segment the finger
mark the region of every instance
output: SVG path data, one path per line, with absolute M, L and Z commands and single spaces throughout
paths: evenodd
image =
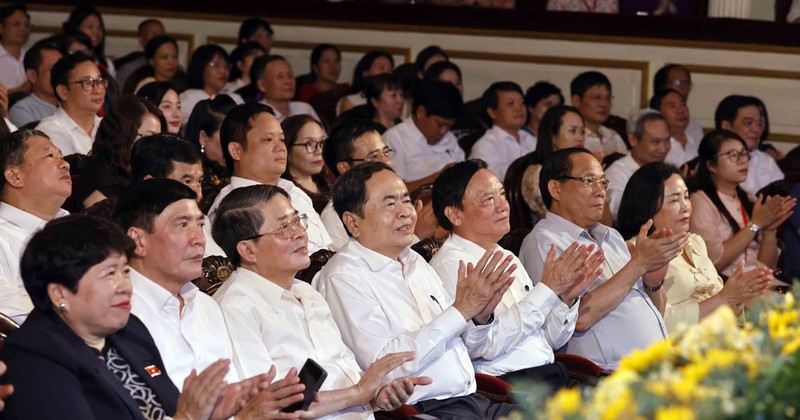
M 467 276 L 466 270 L 466 266 L 463 260 L 459 260 L 458 271 L 458 280 L 459 282 Z
M 556 248 L 554 244 L 552 244 L 548 252 L 546 257 L 545 264 L 552 263 L 555 259 L 556 252 Z M 569 248 L 564 252 L 564 253 L 568 252 Z M 572 246 L 571 244 L 570 249 Z
M 415 386 L 423 386 L 432 384 L 433 382 L 432 378 L 427 376 L 419 376 L 417 377 L 408 377 L 409 381 Z
M 498 267 L 504 260 L 504 255 L 502 251 L 497 250 L 492 253 L 491 257 L 485 266 L 483 267 L 478 266 L 480 274 L 484 276 L 488 276 L 495 272 Z
M 637 236 L 637 242 L 638 244 L 640 240 L 644 240 L 647 236 L 647 232 L 648 232 L 653 223 L 653 219 L 648 219 L 648 221 L 643 224 L 640 229 L 639 233 Z

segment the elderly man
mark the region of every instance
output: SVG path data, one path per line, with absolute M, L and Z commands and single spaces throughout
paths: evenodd
M 0 161 L 3 175 L 0 179 L 0 259 L 0 312 L 12 317 L 17 323 L 22 323 L 33 308 L 32 303 L 24 287 L 19 269 L 20 258 L 30 237 L 52 219 L 69 214 L 60 207 L 71 193 L 72 185 L 68 164 L 46 134 L 36 130 L 24 130 L 11 133 L 0 140 Z
M 230 191 L 240 187 L 259 184 L 276 185 L 287 191 L 295 208 L 309 217 L 308 238 L 309 242 L 308 251 L 309 255 L 320 249 L 330 249 L 331 240 L 319 216 L 314 209 L 310 197 L 291 182 L 281 177 L 286 168 L 287 151 L 281 126 L 270 107 L 262 104 L 243 104 L 232 109 L 225 118 L 220 129 L 220 137 L 221 145 L 228 169 L 232 171 L 231 183 L 222 189 L 208 212 L 212 225 L 215 219 L 214 213 L 219 204 Z M 210 226 L 207 226 L 207 234 L 210 239 Z
M 237 269 L 214 296 L 221 308 L 234 343 L 234 363 L 241 377 L 248 377 L 262 373 L 274 362 L 280 374 L 304 363 L 307 358 L 315 360 L 329 373 L 316 402 L 311 408 L 314 417 L 329 415 L 344 419 L 372 419 L 372 408 L 394 409 L 406 401 L 417 383 L 430 384 L 430 378 L 399 378 L 384 387 L 386 374 L 404 362 L 414 358 L 412 353 L 399 353 L 386 356 L 372 365 L 362 374 L 351 351 L 343 343 L 338 329 L 322 296 L 308 284 L 294 278 L 296 271 L 308 267 L 310 260 L 304 249 L 307 245 L 306 217 L 293 208 L 285 191 L 273 185 L 254 185 L 233 190 L 221 203 L 213 231 L 215 238 L 225 249 Z
M 77 153 L 86 155 L 90 151 L 101 119 L 97 114 L 104 102 L 108 81 L 102 77 L 99 69 L 90 56 L 79 52 L 61 58 L 53 67 L 51 73 L 51 84 L 60 104 L 58 111 L 53 115 L 42 120 L 36 128 L 48 134 L 56 146 L 66 155 Z
M 614 153 L 627 154 L 627 147 L 620 135 L 613 130 L 602 125 L 610 115 L 613 99 L 611 81 L 602 73 L 595 71 L 588 71 L 580 74 L 573 79 L 570 85 L 571 99 L 571 104 L 579 110 L 584 120 L 586 130 L 585 141 L 585 147 L 597 156 L 604 156 Z
M 498 337 L 513 336 L 515 341 L 510 350 L 486 354 L 472 361 L 476 371 L 496 376 L 506 381 L 525 378 L 543 382 L 555 389 L 568 385 L 568 376 L 565 368 L 559 363 L 554 363 L 553 350 L 565 345 L 574 332 L 579 306 L 577 297 L 600 272 L 595 272 L 602 262 L 602 252 L 596 253 L 591 259 L 586 260 L 594 246 L 576 245 L 560 256 L 562 260 L 570 259 L 574 266 L 560 265 L 564 272 L 556 272 L 554 276 L 544 277 L 535 285 L 517 258 L 496 243 L 509 231 L 509 208 L 503 185 L 482 160 L 472 159 L 457 164 L 445 170 L 434 183 L 432 199 L 436 216 L 442 226 L 453 232 L 430 262 L 441 278 L 445 288 L 452 298 L 456 293 L 459 267 L 460 262 L 476 264 L 486 251 L 499 250 L 511 257 L 517 267 L 513 273 L 514 281 L 497 308 L 497 317 L 491 326 Z
M 450 130 L 463 111 L 463 102 L 458 89 L 450 83 L 434 81 L 421 83 L 414 97 L 412 114 L 410 118 L 386 131 L 383 136 L 389 146 L 396 151 L 392 159 L 394 168 L 399 176 L 407 183 L 409 190 L 413 191 L 418 187 L 433 182 L 441 171 L 448 165 L 465 159 L 465 154 L 458 144 L 456 137 Z
M 629 141 L 631 145 L 631 151 L 625 156 L 615 161 L 605 172 L 606 179 L 610 182 L 607 192 L 609 199 L 609 209 L 614 220 L 616 220 L 622 196 L 628 181 L 635 171 L 645 164 L 653 162 L 663 162 L 670 151 L 671 147 L 670 131 L 665 117 L 659 113 L 651 110 L 644 110 L 639 113 L 637 117 L 631 119 L 631 129 L 629 133 Z
M 61 59 L 62 55 L 55 45 L 39 44 L 30 49 L 27 53 L 24 60 L 25 73 L 32 87 L 31 94 L 15 103 L 9 111 L 8 117 L 11 122 L 19 127 L 53 115 L 57 112 L 57 100 L 55 92 L 51 84 L 51 71 L 55 63 Z
M 667 64 L 655 73 L 653 81 L 653 91 L 657 93 L 663 90 L 672 89 L 680 93 L 683 97 L 684 101 L 688 101 L 693 85 L 690 72 L 685 66 L 678 64 Z M 703 128 L 697 119 L 691 118 L 687 107 L 686 112 L 687 112 L 688 124 L 685 130 L 687 136 L 699 143 L 704 134 Z M 650 108 L 659 109 L 654 107 Z
M 492 121 L 492 126 L 474 145 L 470 154 L 470 158 L 480 158 L 488 164 L 490 170 L 495 173 L 500 180 L 504 180 L 507 169 L 514 160 L 536 150 L 536 138 L 522 129 L 526 121 L 526 112 L 522 88 L 514 82 L 495 82 L 484 93 L 482 99 L 487 112 Z
M 690 120 L 689 113 L 685 98 L 679 91 L 672 89 L 666 89 L 657 92 L 651 99 L 649 103 L 650 108 L 659 112 L 665 117 L 669 126 L 670 134 L 670 149 L 665 159 L 665 161 L 674 165 L 680 168 L 685 164 L 698 156 L 699 143 L 703 136 L 696 138 L 689 134 L 687 128 Z
M 605 369 L 615 369 L 620 359 L 635 349 L 643 348 L 668 336 L 662 315 L 666 304 L 666 296 L 662 285 L 669 262 L 676 257 L 688 240 L 688 233 L 675 235 L 662 230 L 648 237 L 647 233 L 652 225 L 652 220 L 643 225 L 634 245 L 626 243 L 617 231 L 599 223 L 603 214 L 607 184 L 600 162 L 586 149 L 571 148 L 557 151 L 544 163 L 540 177 L 540 185 L 543 200 L 549 211 L 524 240 L 520 254 L 522 263 L 532 277 L 538 276 L 546 267 L 546 257 L 554 245 L 561 254 L 575 241 L 581 244 L 595 245 L 605 253 L 602 276 L 586 289 L 582 297 L 575 333 L 567 346 L 567 351 L 588 358 Z
M 410 247 L 417 216 L 404 183 L 388 166 L 380 162 L 369 162 L 352 168 L 338 179 L 333 191 L 334 206 L 353 238 L 323 267 L 316 286 L 328 303 L 345 342 L 353 351 L 362 369 L 388 353 L 414 351 L 417 357 L 396 369 L 390 376 L 394 378 L 407 375 L 432 377 L 433 385 L 418 388 L 408 402 L 420 412 L 438 417 L 451 416 L 458 418 L 496 418 L 507 414 L 515 406 L 507 404 L 491 404 L 489 400 L 475 393 L 476 387 L 470 354 L 484 354 L 490 344 L 494 308 L 511 283 L 512 259 L 499 253 L 486 252 L 475 267 L 463 267 L 459 272 L 460 283 L 454 299 L 445 291 L 437 273 Z
M 277 55 L 261 56 L 253 62 L 250 72 L 251 81 L 263 96 L 262 103 L 272 108 L 278 121 L 282 122 L 285 118 L 295 115 L 309 115 L 319 122 L 320 119 L 316 112 L 308 103 L 291 100 L 295 97 L 296 83 L 291 66 L 284 57 Z

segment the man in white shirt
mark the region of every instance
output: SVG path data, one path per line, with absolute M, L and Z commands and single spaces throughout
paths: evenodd
M 26 53 L 24 46 L 28 41 L 30 34 L 30 17 L 24 4 L 12 4 L 0 9 L 0 83 L 11 92 L 18 91 L 27 91 L 30 87 L 25 76 L 25 71 L 23 67 L 23 59 Z
M 35 46 L 27 52 L 24 61 L 25 72 L 28 80 L 32 87 L 32 91 L 30 95 L 16 102 L 9 111 L 8 119 L 15 125 L 21 127 L 29 123 L 54 115 L 57 110 L 57 99 L 51 83 L 51 69 L 56 62 L 61 59 L 62 55 L 54 45 L 42 44 Z
M 432 183 L 441 171 L 448 165 L 465 159 L 465 153 L 458 144 L 457 139 L 450 130 L 456 120 L 463 113 L 463 104 L 461 96 L 457 88 L 448 82 L 430 81 L 432 82 L 422 82 L 413 100 L 413 109 L 411 117 L 385 132 L 384 137 L 388 146 L 396 151 L 392 158 L 393 166 L 397 173 L 406 183 L 411 191 L 423 185 Z
M 655 111 L 647 109 L 639 112 L 638 116 L 629 120 L 629 141 L 631 145 L 631 151 L 625 156 L 615 161 L 605 172 L 606 179 L 610 182 L 607 192 L 609 199 L 609 209 L 615 221 L 626 185 L 634 172 L 647 163 L 664 161 L 671 148 L 669 127 L 664 116 Z
M 36 128 L 48 134 L 56 146 L 66 155 L 75 154 L 88 154 L 91 149 L 101 118 L 97 116 L 98 110 L 102 107 L 105 97 L 108 81 L 103 78 L 97 66 L 89 56 L 83 53 L 79 52 L 62 57 L 51 69 L 51 84 L 61 106 L 55 114 L 40 121 Z
M 767 123 L 764 116 L 763 102 L 755 97 L 739 95 L 730 95 L 723 99 L 719 104 L 715 112 L 715 124 L 717 129 L 724 129 L 734 132 L 743 138 L 751 154 L 748 173 L 745 182 L 740 184 L 743 190 L 754 196 L 764 187 L 776 181 L 784 179 L 784 174 L 773 158 L 768 154 L 757 148 L 763 139 Z
M 579 110 L 584 120 L 586 130 L 585 139 L 585 147 L 600 158 L 613 153 L 627 154 L 627 147 L 620 135 L 613 130 L 602 125 L 610 115 L 613 101 L 611 82 L 603 73 L 595 71 L 589 71 L 580 74 L 573 79 L 570 85 L 571 104 Z
M 549 211 L 524 240 L 519 257 L 528 274 L 535 278 L 542 273 L 553 246 L 560 255 L 576 241 L 584 245 L 594 245 L 603 251 L 605 259 L 600 277 L 583 292 L 575 331 L 567 346 L 567 352 L 584 356 L 605 369 L 616 369 L 620 359 L 636 349 L 641 349 L 668 336 L 662 315 L 666 304 L 666 295 L 662 285 L 669 262 L 678 255 L 688 240 L 688 233 L 667 236 L 668 232 L 660 231 L 647 237 L 652 221 L 643 225 L 634 245 L 626 242 L 617 231 L 599 223 L 603 214 L 607 186 L 600 162 L 586 149 L 563 149 L 553 153 L 544 164 L 540 176 L 540 186 L 543 200 Z
M 57 149 L 44 133 L 34 130 L 19 130 L 4 137 L 0 143 L 0 162 L 3 176 L 0 180 L 0 250 L 0 312 L 12 317 L 17 323 L 22 323 L 33 308 L 31 301 L 24 287 L 19 269 L 20 258 L 30 237 L 50 220 L 69 214 L 61 206 L 71 193 L 72 185 L 68 164 Z
M 171 179 L 150 179 L 133 184 L 120 198 L 114 213 L 114 220 L 133 240 L 136 246 L 130 261 L 130 277 L 133 290 L 131 301 L 131 312 L 143 322 L 152 336 L 171 378 L 178 389 L 183 389 L 184 381 L 193 371 L 200 372 L 218 360 L 233 358 L 231 342 L 219 307 L 211 297 L 198 290 L 191 282 L 201 275 L 204 243 L 203 216 L 196 203 L 196 194 L 188 187 Z M 261 398 L 254 398 L 244 409 L 257 411 L 262 404 L 269 404 L 274 411 L 288 404 L 280 404 L 280 398 L 298 393 L 296 373 L 293 369 L 284 379 L 266 387 L 259 384 L 259 390 L 268 392 Z M 225 393 L 241 393 L 240 398 L 251 399 L 252 381 L 261 382 L 263 377 L 252 378 L 241 382 L 235 369 L 229 369 L 226 375 L 227 387 Z
M 698 156 L 699 141 L 703 138 L 695 138 L 687 132 L 687 128 L 689 120 L 689 113 L 684 96 L 676 90 L 672 89 L 666 89 L 656 93 L 651 99 L 649 103 L 650 109 L 660 112 L 666 118 L 670 131 L 670 142 L 671 146 L 669 152 L 665 158 L 665 162 L 670 163 L 681 169 L 685 164 Z
M 353 238 L 323 267 L 315 285 L 327 302 L 344 340 L 363 369 L 385 355 L 397 352 L 414 351 L 417 357 L 396 369 L 388 376 L 394 378 L 410 375 L 432 377 L 432 385 L 417 387 L 408 403 L 419 412 L 437 417 L 473 419 L 496 418 L 507 414 L 515 406 L 507 404 L 494 404 L 476 393 L 475 375 L 470 356 L 484 354 L 492 343 L 492 323 L 494 309 L 511 283 L 512 259 L 499 253 L 487 252 L 475 268 L 460 269 L 459 284 L 454 299 L 445 291 L 437 274 L 420 255 L 410 249 L 417 215 L 404 183 L 388 166 L 380 162 L 369 162 L 352 168 L 340 177 L 333 192 L 334 206 Z
M 490 169 L 501 181 L 505 179 L 506 172 L 511 163 L 518 158 L 532 152 L 536 149 L 536 138 L 522 129 L 526 121 L 526 112 L 522 88 L 516 82 L 494 82 L 483 94 L 482 101 L 486 107 L 487 112 L 492 121 L 492 127 L 473 145 L 470 155 L 470 159 L 477 158 L 484 160 Z
M 292 100 L 295 96 L 296 84 L 291 65 L 281 56 L 277 55 L 261 56 L 253 62 L 250 73 L 251 80 L 255 82 L 256 88 L 263 94 L 264 98 L 261 103 L 270 106 L 273 110 L 278 121 L 282 122 L 285 118 L 295 115 L 309 115 L 319 122 L 320 118 L 310 104 Z
M 386 374 L 404 362 L 413 359 L 413 353 L 392 354 L 373 364 L 362 375 L 353 355 L 342 341 L 340 333 L 322 296 L 308 284 L 294 278 L 296 272 L 307 267 L 310 262 L 307 252 L 306 217 L 293 208 L 285 191 L 273 185 L 256 185 L 240 188 L 231 192 L 221 204 L 213 231 L 214 237 L 225 249 L 236 269 L 233 274 L 214 295 L 214 299 L 219 303 L 233 343 L 235 365 L 240 376 L 245 378 L 265 372 L 274 362 L 280 375 L 302 365 L 309 358 L 319 363 L 328 374 L 315 403 L 310 409 L 313 417 L 329 416 L 345 419 L 371 419 L 373 408 L 393 410 L 406 401 L 417 383 L 430 384 L 430 378 L 399 378 L 384 387 Z
M 654 76 L 653 83 L 653 91 L 657 93 L 666 89 L 672 89 L 680 93 L 683 97 L 685 103 L 688 101 L 693 85 L 691 78 L 691 74 L 685 66 L 678 64 L 668 64 L 658 70 Z M 686 135 L 698 143 L 704 137 L 704 131 L 702 126 L 697 119 L 688 117 L 688 124 L 685 129 Z M 687 106 L 687 116 L 691 115 Z M 660 108 L 653 108 L 658 110 Z
M 314 209 L 310 197 L 292 182 L 281 177 L 286 168 L 287 151 L 281 126 L 269 106 L 256 103 L 240 105 L 232 109 L 225 118 L 220 129 L 220 141 L 227 168 L 232 169 L 231 183 L 221 190 L 208 212 L 212 225 L 215 219 L 214 213 L 219 204 L 230 191 L 237 188 L 250 185 L 263 184 L 279 186 L 288 192 L 294 207 L 309 217 L 308 236 L 309 240 L 308 253 L 311 254 L 321 249 L 331 249 L 331 240 L 319 216 Z M 206 226 L 207 239 L 211 240 L 210 226 Z
M 504 295 L 496 311 L 497 317 L 491 326 L 499 337 L 515 337 L 509 351 L 495 351 L 472 361 L 477 372 L 498 376 L 505 381 L 524 379 L 545 383 L 555 389 L 568 385 L 568 375 L 564 366 L 554 362 L 553 350 L 563 347 L 572 335 L 578 315 L 578 295 L 600 274 L 595 272 L 602 261 L 602 252 L 587 260 L 592 250 L 585 246 L 575 246 L 553 263 L 559 267 L 555 271 L 549 268 L 538 283 L 533 282 L 515 255 L 499 246 L 497 242 L 510 231 L 509 208 L 503 185 L 482 160 L 470 159 L 446 169 L 434 183 L 432 198 L 436 215 L 441 225 L 453 233 L 429 262 L 439 275 L 448 293 L 453 297 L 457 289 L 458 272 L 460 263 L 476 264 L 486 251 L 499 250 L 510 256 L 517 268 L 513 271 L 514 282 Z M 504 346 L 495 346 L 495 350 Z

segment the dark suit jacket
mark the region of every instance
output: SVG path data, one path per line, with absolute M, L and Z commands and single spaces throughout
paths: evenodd
M 14 394 L 7 400 L 3 416 L 8 419 L 135 419 L 140 420 L 144 418 L 135 402 L 119 380 L 107 368 L 94 349 L 88 347 L 58 316 L 34 310 L 23 324 L 20 329 L 9 337 L 2 349 L 1 357 L 9 367 L 1 382 L 14 384 Z M 155 392 L 167 415 L 175 414 L 179 392 L 168 376 L 162 360 L 150 333 L 139 319 L 131 315 L 128 324 L 120 330 L 106 338 L 107 344 L 113 346 L 139 376 Z M 154 366 L 162 373 L 152 377 L 144 368 Z

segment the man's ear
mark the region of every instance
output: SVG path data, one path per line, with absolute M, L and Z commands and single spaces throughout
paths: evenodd
M 267 86 L 265 81 L 262 79 L 260 79 L 256 81 L 256 86 L 259 91 L 263 93 L 265 92 Z
M 352 237 L 357 238 L 360 234 L 360 230 L 358 225 L 359 217 L 352 212 L 346 211 L 342 216 L 342 221 L 346 228 L 350 233 Z
M 63 102 L 66 100 L 67 96 L 67 87 L 64 85 L 57 85 L 56 88 L 56 94 L 58 97 L 59 101 Z
M 445 215 L 454 227 L 458 227 L 463 223 L 462 212 L 458 209 L 453 206 L 447 206 L 444 210 Z
M 733 127 L 731 123 L 729 121 L 725 120 L 724 119 L 721 123 L 721 128 L 729 131 L 733 131 Z
M 145 256 L 146 252 L 147 236 L 145 231 L 141 228 L 131 226 L 127 231 L 128 236 L 133 240 L 135 244 L 134 255 L 141 258 Z
M 497 117 L 497 110 L 490 107 L 486 107 L 486 111 L 492 121 L 495 121 Z
M 571 98 L 571 104 L 573 107 L 577 107 L 580 105 L 581 101 L 581 96 L 577 95 L 571 95 L 570 100 Z
M 232 141 L 228 143 L 227 147 L 230 154 L 234 161 L 240 161 L 243 150 L 242 144 L 238 142 L 234 141 Z
M 242 261 L 250 263 L 256 263 L 257 261 L 255 249 L 252 242 L 253 241 L 239 241 L 236 246 L 236 249 Z
M 21 188 L 24 184 L 20 171 L 14 166 L 10 166 L 5 170 L 3 175 L 7 184 L 15 188 Z
M 33 84 L 37 83 L 38 79 L 38 72 L 34 69 L 27 69 L 25 72 L 27 79 Z
M 631 147 L 632 148 L 637 146 L 639 142 L 639 139 L 632 133 L 628 133 L 628 138 L 629 144 Z
M 550 194 L 553 200 L 557 200 L 561 201 L 560 199 L 561 187 L 561 183 L 556 180 L 550 180 L 547 185 L 548 191 Z
M 336 163 L 336 169 L 338 170 L 339 174 L 343 174 L 349 170 L 352 166 L 350 162 L 341 161 Z

